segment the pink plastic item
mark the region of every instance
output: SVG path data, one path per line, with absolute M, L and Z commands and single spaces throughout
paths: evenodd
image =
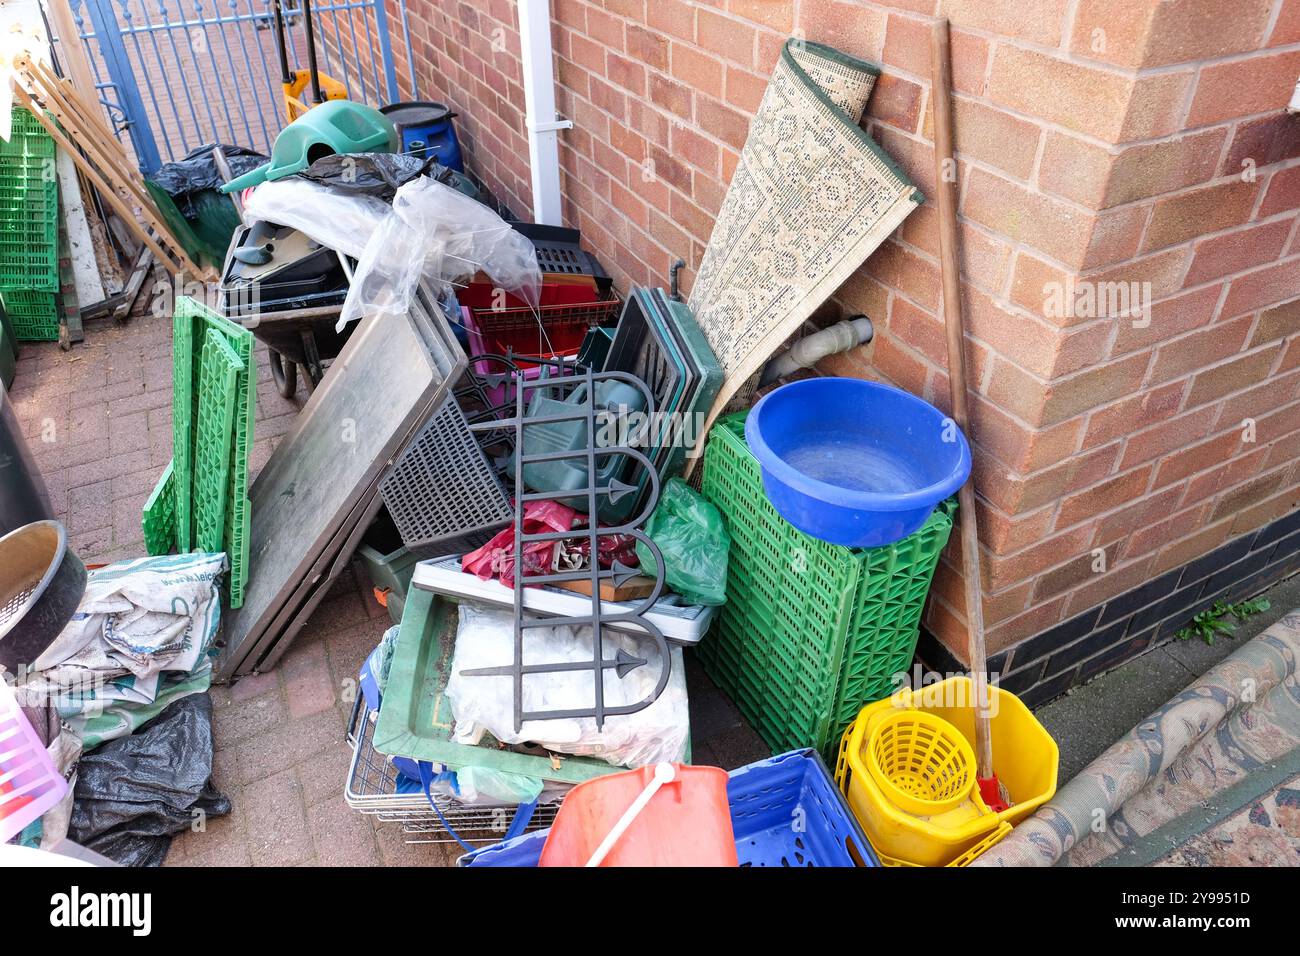
M 7 842 L 60 801 L 67 792 L 67 783 L 58 772 L 40 739 L 19 706 L 10 687 L 0 679 L 0 844 Z

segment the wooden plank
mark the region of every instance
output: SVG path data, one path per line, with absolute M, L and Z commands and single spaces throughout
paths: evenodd
M 113 319 L 118 322 L 125 322 L 129 317 L 143 287 L 144 281 L 152 269 L 154 258 L 147 248 L 142 248 L 123 292 L 124 299 L 113 311 Z
M 39 82 L 42 89 L 58 93 L 62 98 L 70 102 L 81 120 L 81 128 L 98 134 L 105 142 L 112 143 L 120 155 L 124 168 L 129 174 L 142 182 L 142 177 L 129 154 L 118 138 L 117 131 L 112 128 L 96 105 L 86 103 L 78 92 L 77 86 L 66 78 L 57 76 L 48 65 L 28 58 L 18 58 L 15 62 L 15 67 L 24 71 Z
M 951 96 L 952 78 L 949 21 L 941 18 L 931 23 L 932 109 L 937 189 L 941 276 L 952 418 L 965 436 L 971 438 L 965 365 L 965 341 L 960 284 L 961 259 L 957 208 L 958 198 L 955 170 L 955 141 Z M 975 745 L 978 780 L 995 779 L 988 702 L 986 647 L 982 602 L 982 586 L 973 472 L 958 490 L 958 516 L 965 592 L 968 658 L 975 695 Z
M 600 595 L 603 601 L 626 602 L 645 598 L 651 594 L 656 584 L 655 580 L 638 574 L 619 585 L 612 579 L 601 580 Z M 557 583 L 553 586 L 588 596 L 591 594 L 591 583 L 589 579 Z
M 97 110 L 85 104 L 66 80 L 59 79 L 42 66 L 29 60 L 21 64 L 25 74 L 37 88 L 36 92 L 49 104 L 57 104 L 58 111 L 66 114 L 75 128 L 85 134 L 100 150 L 104 159 L 123 182 L 144 202 L 152 203 L 145 186 L 143 177 L 111 128 L 105 123 Z
M 182 274 L 186 271 L 184 265 L 178 266 L 137 220 L 122 198 L 97 168 L 65 137 L 56 124 L 49 120 L 40 106 L 21 84 L 15 84 L 13 90 L 21 104 L 28 108 L 60 147 L 67 151 L 82 172 L 109 202 L 146 247 L 174 274 Z
M 74 92 L 65 89 L 56 78 L 28 60 L 20 59 L 17 64 L 27 78 L 33 81 L 47 108 L 67 130 L 83 133 L 78 142 L 98 167 L 118 186 L 122 198 L 137 205 L 148 225 L 176 251 L 176 258 L 197 277 L 205 274 L 188 256 L 170 232 L 138 173 L 129 163 L 119 144 L 102 125 L 97 127 L 95 120 L 87 115 L 83 104 L 78 103 Z
M 91 91 L 96 88 L 93 73 L 86 57 L 71 8 L 69 0 L 46 0 L 46 7 L 55 28 L 59 41 L 59 52 L 61 60 L 73 83 L 78 88 Z
M 138 172 L 130 164 L 120 145 L 100 119 L 88 110 L 72 90 L 45 68 L 24 56 L 14 61 L 17 68 L 35 89 L 36 94 L 64 128 L 73 133 L 79 133 L 78 142 L 107 183 L 116 191 L 120 198 L 137 206 L 141 217 L 157 236 L 171 248 L 183 271 L 197 277 L 212 277 L 212 270 L 202 270 L 191 260 L 181 244 L 174 238 L 148 192 Z M 48 130 L 50 125 L 42 114 L 37 117 Z M 169 262 L 167 257 L 159 256 L 160 262 Z

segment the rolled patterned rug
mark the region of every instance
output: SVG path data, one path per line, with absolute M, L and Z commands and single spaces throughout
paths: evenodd
M 1300 610 L 1293 611 L 1258 635 L 1147 717 L 1058 791 L 1054 798 L 971 866 L 1140 865 L 1155 863 L 1222 825 L 1233 825 L 1232 815 L 1265 801 L 1270 790 L 1294 793 L 1300 742 L 1300 698 L 1296 686 L 1296 664 L 1300 651 Z M 1219 862 L 1268 863 L 1271 857 L 1286 858 L 1287 849 L 1262 847 L 1246 860 L 1229 854 Z

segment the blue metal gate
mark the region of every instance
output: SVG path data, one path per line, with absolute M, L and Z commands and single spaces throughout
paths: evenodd
M 198 146 L 216 142 L 250 147 L 266 153 L 285 122 L 278 51 L 273 26 L 272 0 L 69 0 L 79 36 L 94 75 L 97 96 L 121 136 L 128 136 L 143 171 L 150 173 L 166 162 L 179 159 Z M 415 82 L 404 0 L 339 0 L 320 0 L 311 4 L 319 70 L 343 82 L 351 99 L 377 106 L 400 98 L 392 50 L 394 41 L 403 44 L 410 69 L 409 88 L 414 96 Z M 306 35 L 299 0 L 282 0 L 290 69 L 306 66 Z M 393 23 L 389 8 L 394 8 L 400 22 Z

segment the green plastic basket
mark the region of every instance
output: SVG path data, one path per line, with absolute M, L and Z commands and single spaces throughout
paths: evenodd
M 15 107 L 13 111 L 13 130 L 9 143 L 0 142 L 0 286 L 53 293 L 58 287 L 58 193 L 53 140 L 26 109 Z
M 895 689 L 894 676 L 909 669 L 914 654 L 920 618 L 936 565 L 951 532 L 955 500 L 942 503 L 918 532 L 889 546 L 855 550 L 812 539 L 782 519 L 764 496 L 760 467 L 743 438 L 744 413 L 723 417 L 711 430 L 703 464 L 702 493 L 721 510 L 732 538 L 728 570 L 728 599 L 711 633 L 696 649 L 707 673 L 733 700 L 775 753 L 812 746 L 831 760 L 841 735 L 865 704 L 884 698 Z
M 221 335 L 207 335 L 201 355 L 200 398 L 197 421 L 192 496 L 196 547 L 210 553 L 225 551 L 226 514 L 229 495 L 228 485 L 235 414 L 237 379 L 245 367 Z
M 20 341 L 58 341 L 60 328 L 59 297 L 55 292 L 4 288 L 0 290 L 0 301 L 7 314 L 16 339 Z
M 0 159 L 16 158 L 31 159 L 53 159 L 57 153 L 53 140 L 33 114 L 24 107 L 13 105 L 11 139 L 7 142 L 0 140 Z
M 176 547 L 183 553 L 195 546 L 226 552 L 230 563 L 229 600 L 231 609 L 242 605 L 247 576 L 251 506 L 248 496 L 248 477 L 255 416 L 256 382 L 252 332 L 187 297 L 177 298 L 173 320 L 173 459 L 171 463 Z M 227 398 L 223 389 L 202 390 L 202 356 L 211 342 L 235 371 L 226 459 L 222 464 L 209 457 L 201 468 L 198 456 L 199 429 L 205 414 L 219 410 L 224 417 Z M 195 538 L 199 521 L 205 522 L 203 540 Z M 147 525 L 152 513 L 143 515 Z M 201 515 L 199 503 L 205 502 Z

